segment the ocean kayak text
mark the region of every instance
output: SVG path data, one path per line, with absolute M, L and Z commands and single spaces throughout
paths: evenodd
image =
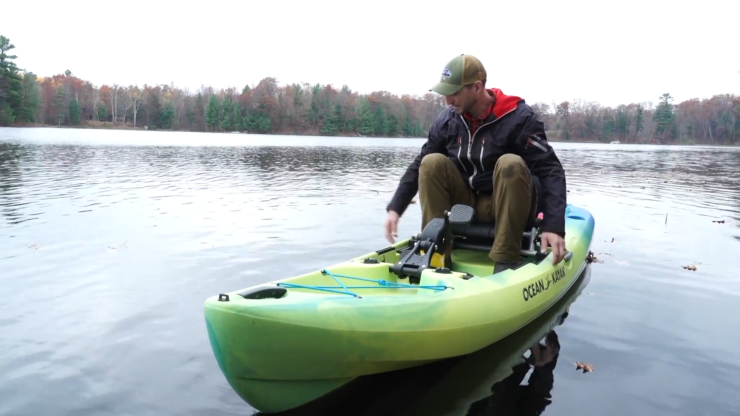
M 541 279 L 534 283 L 532 283 L 527 286 L 523 288 L 523 297 L 525 301 L 527 301 L 532 298 L 536 296 L 540 293 L 549 289 L 551 285 L 553 285 L 565 277 L 566 273 L 565 272 L 564 267 L 562 267 L 548 274 L 546 279 Z

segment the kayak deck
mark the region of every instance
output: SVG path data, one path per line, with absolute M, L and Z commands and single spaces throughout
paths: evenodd
M 389 268 L 400 260 L 403 248 L 394 247 L 393 251 L 380 254 L 376 253 L 335 265 L 331 267 L 275 282 L 276 286 L 289 290 L 293 293 L 314 294 L 343 294 L 356 297 L 377 296 L 405 296 L 414 295 L 427 290 L 438 291 L 451 288 L 443 275 L 438 277 L 442 279 L 436 284 L 413 284 L 407 279 L 401 278 Z M 461 278 L 465 280 L 475 277 L 482 277 L 492 274 L 494 262 L 483 252 L 460 249 L 452 252 L 452 266 L 449 270 L 456 280 Z M 529 258 L 523 258 L 519 266 L 535 262 L 534 255 Z M 285 291 L 274 292 L 274 295 L 285 295 Z
M 319 296 L 328 296 L 345 295 L 358 298 L 378 296 L 400 296 L 404 297 L 448 290 L 471 279 L 490 278 L 493 272 L 494 261 L 488 256 L 488 252 L 466 249 L 456 249 L 451 252 L 450 267 L 428 268 L 416 281 L 401 276 L 392 269 L 413 246 L 414 239 L 409 239 L 387 248 L 319 270 L 246 289 L 235 293 L 247 299 L 284 298 L 289 294 L 295 300 L 309 301 Z M 512 272 L 530 264 L 537 265 L 546 257 L 531 255 L 523 255 L 520 262 L 511 271 L 503 275 L 499 273 L 495 279 L 504 276 L 510 276 Z M 517 275 L 526 275 L 530 273 L 517 273 Z

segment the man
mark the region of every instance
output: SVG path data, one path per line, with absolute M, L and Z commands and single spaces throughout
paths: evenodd
M 392 243 L 397 235 L 397 223 L 418 190 L 422 211 L 422 229 L 432 218 L 442 218 L 444 211 L 459 203 L 470 205 L 476 209 L 476 221 L 496 223 L 496 234 L 489 256 L 495 262 L 494 273 L 509 269 L 519 262 L 523 233 L 529 216 L 534 214 L 536 203 L 531 174 L 537 176 L 542 183 L 544 203 L 541 241 L 542 251 L 552 246 L 554 264 L 559 263 L 565 254 L 564 233 L 566 197 L 566 181 L 562 165 L 547 141 L 543 124 L 529 105 L 519 97 L 506 95 L 496 88 L 486 89 L 487 72 L 481 62 L 473 56 L 464 54 L 450 60 L 442 72 L 440 81 L 430 90 L 445 96 L 448 107 L 439 114 L 429 131 L 428 138 L 421 151 L 405 172 L 393 197 L 387 208 L 388 215 L 385 225 L 386 238 Z

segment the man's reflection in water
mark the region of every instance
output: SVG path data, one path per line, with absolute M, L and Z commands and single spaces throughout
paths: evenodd
M 552 331 L 544 338 L 544 345 L 539 342 L 530 347 L 531 356 L 527 358 L 521 357 L 524 361 L 512 368 L 514 373 L 492 386 L 492 396 L 472 403 L 467 414 L 468 416 L 501 415 L 540 415 L 551 402 L 551 392 L 554 382 L 553 372 L 556 366 L 560 350 L 560 346 L 556 332 Z M 533 370 L 526 385 L 521 385 L 529 370 Z

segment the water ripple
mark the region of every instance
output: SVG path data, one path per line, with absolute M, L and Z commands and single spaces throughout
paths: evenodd
M 385 207 L 406 167 L 419 150 L 422 140 L 279 137 L 171 134 L 40 129 L 0 129 L 0 295 L 0 374 L 0 414 L 244 414 L 245 405 L 230 389 L 213 359 L 202 319 L 202 303 L 206 296 L 311 270 L 386 246 L 382 231 Z M 565 366 L 555 372 L 557 393 L 548 413 L 577 415 L 579 399 L 569 392 L 597 398 L 594 412 L 668 414 L 673 410 L 705 408 L 714 415 L 733 409 L 740 360 L 731 347 L 740 342 L 735 318 L 740 282 L 736 277 L 740 242 L 740 159 L 739 149 L 555 144 L 568 176 L 568 201 L 593 211 L 598 223 L 593 250 L 604 263 L 595 264 L 588 295 L 578 303 L 559 338 L 574 360 L 593 360 L 599 372 L 586 383 Z M 399 225 L 401 236 L 419 232 L 420 207 L 412 204 Z M 699 266 L 695 273 L 681 268 L 689 263 Z

